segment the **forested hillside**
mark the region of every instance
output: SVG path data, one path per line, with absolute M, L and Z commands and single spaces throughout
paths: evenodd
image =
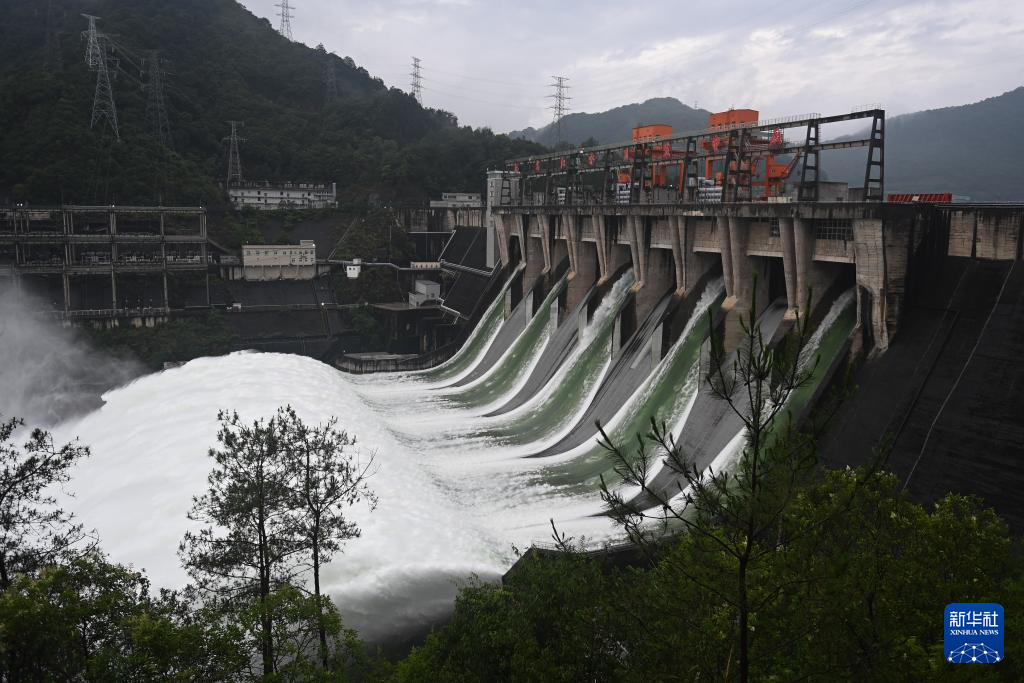
M 707 126 L 709 111 L 692 108 L 673 98 L 653 98 L 640 103 L 634 103 L 595 113 L 574 113 L 566 115 L 562 120 L 562 140 L 576 145 L 588 142 L 608 144 L 629 140 L 632 127 L 646 124 L 669 124 L 678 132 L 701 129 Z M 553 123 L 539 129 L 531 128 L 510 132 L 509 137 L 528 139 L 554 148 L 557 141 L 557 131 Z
M 273 27 L 232 0 L 5 0 L 0 32 L 0 159 L 0 202 L 18 202 L 218 204 L 225 198 L 218 184 L 226 175 L 227 120 L 245 121 L 241 159 L 245 179 L 337 181 L 343 202 L 359 204 L 374 196 L 384 199 L 422 199 L 445 190 L 483 190 L 486 168 L 506 157 L 529 153 L 539 147 L 484 130 L 459 127 L 452 113 L 424 109 L 408 94 L 387 86 L 349 59 L 285 40 Z M 102 120 L 89 130 L 96 76 L 84 62 L 83 13 L 98 15 L 98 28 L 112 37 L 110 64 L 121 135 L 118 143 Z M 157 141 L 147 116 L 150 50 L 159 50 L 165 71 L 165 96 L 172 141 L 167 147 Z M 333 70 L 338 96 L 329 102 L 324 74 Z
M 889 118 L 886 123 L 885 192 L 949 192 L 978 201 L 1024 201 L 1024 185 L 1020 173 L 1020 161 L 1024 148 L 1024 86 L 1001 95 L 966 105 L 918 112 Z M 860 150 L 847 153 L 828 154 L 823 161 L 823 168 L 830 178 L 858 185 L 863 184 L 864 152 Z

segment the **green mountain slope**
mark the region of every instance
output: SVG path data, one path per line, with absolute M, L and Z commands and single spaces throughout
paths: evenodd
M 232 0 L 7 0 L 0 30 L 0 159 L 0 201 L 103 203 L 155 202 L 216 205 L 224 200 L 217 183 L 225 176 L 227 120 L 245 121 L 241 153 L 244 178 L 337 181 L 343 201 L 361 203 L 370 198 L 422 199 L 445 190 L 483 190 L 486 168 L 505 158 L 535 151 L 538 146 L 462 126 L 447 112 L 423 109 L 409 94 L 386 86 L 350 60 L 285 40 L 268 24 Z M 109 54 L 122 140 L 116 143 L 103 123 L 89 130 L 96 76 L 84 63 L 83 12 L 100 16 L 99 28 L 111 36 L 116 47 Z M 156 142 L 147 118 L 146 59 L 149 50 L 159 50 L 167 71 L 166 98 L 174 150 Z M 326 104 L 325 63 L 334 68 L 339 98 Z
M 973 104 L 918 112 L 889 118 L 886 123 L 885 192 L 950 192 L 978 201 L 1024 201 L 1024 178 L 1019 168 L 1024 152 L 1024 86 L 1011 91 Z M 858 186 L 863 184 L 864 166 L 864 150 L 852 150 L 841 153 L 827 153 L 822 160 L 823 169 L 830 179 L 847 181 Z
M 699 130 L 707 127 L 709 111 L 701 109 L 695 109 L 685 105 L 675 98 L 653 98 L 640 103 L 629 104 L 598 113 L 571 113 L 562 118 L 562 139 L 571 143 L 579 144 L 591 137 L 601 144 L 608 144 L 629 140 L 632 127 L 647 124 L 671 124 L 675 131 Z M 557 141 L 557 132 L 553 123 L 539 129 L 529 128 L 508 133 L 510 137 L 529 140 L 553 147 Z

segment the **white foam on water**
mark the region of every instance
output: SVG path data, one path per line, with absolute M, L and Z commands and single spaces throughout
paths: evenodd
M 145 377 L 106 395 L 103 408 L 54 430 L 57 440 L 79 439 L 92 447 L 92 457 L 77 466 L 70 486 L 77 496 L 67 504 L 88 527 L 95 527 L 111 559 L 146 569 L 155 586 L 176 587 L 187 582 L 175 549 L 191 523 L 185 518 L 193 496 L 203 493 L 211 463 L 206 450 L 215 444 L 217 410 L 232 409 L 248 420 L 271 415 L 280 406 L 289 403 L 306 422 L 321 422 L 338 415 L 341 426 L 357 436 L 362 454 L 376 453 L 378 471 L 369 482 L 381 501 L 374 513 L 357 506 L 352 515 L 364 531 L 324 571 L 323 582 L 350 624 L 371 640 L 408 629 L 450 611 L 457 582 L 475 574 L 493 580 L 514 562 L 513 543 L 521 547 L 549 539 L 549 518 L 554 518 L 568 531 L 601 537 L 613 531 L 607 519 L 591 516 L 601 508 L 596 497 L 572 497 L 527 476 L 536 464 L 509 459 L 505 468 L 483 466 L 499 457 L 484 444 L 465 443 L 458 458 L 443 457 L 453 451 L 443 436 L 425 426 L 408 441 L 397 440 L 386 426 L 391 417 L 363 401 L 348 375 L 305 357 L 277 354 L 237 353 L 222 357 L 197 359 L 183 366 Z M 404 393 L 407 382 L 395 382 L 393 392 Z

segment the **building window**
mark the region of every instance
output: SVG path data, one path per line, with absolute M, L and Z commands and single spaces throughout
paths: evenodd
M 852 241 L 852 221 L 848 219 L 829 219 L 818 222 L 815 227 L 815 237 L 819 240 L 833 240 L 847 242 Z
M 777 238 L 780 237 L 780 223 L 779 218 L 775 217 L 770 219 L 769 223 L 769 227 L 770 231 L 769 236 L 773 238 Z

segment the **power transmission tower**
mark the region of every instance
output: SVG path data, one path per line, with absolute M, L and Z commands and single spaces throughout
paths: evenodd
M 554 88 L 554 93 L 548 96 L 548 99 L 554 99 L 554 104 L 548 108 L 553 109 L 553 121 L 556 126 L 556 147 L 562 144 L 562 119 L 569 110 L 567 103 L 572 99 L 567 93 L 570 88 L 567 84 L 568 78 L 563 76 L 552 76 L 553 81 L 550 85 Z
M 325 60 L 324 64 L 325 102 L 325 106 L 333 103 L 338 97 L 337 78 L 335 64 L 329 54 Z
M 147 68 L 148 81 L 144 87 L 148 94 L 147 105 L 147 113 L 154 138 L 167 147 L 173 146 L 165 104 L 163 78 L 166 73 L 158 50 L 151 50 L 149 54 Z
M 82 16 L 88 19 L 88 30 L 82 33 L 86 41 L 85 61 L 91 71 L 97 69 L 102 57 L 102 51 L 99 44 L 100 35 L 96 27 L 96 21 L 100 18 L 92 15 L 82 14 Z
M 107 119 L 116 140 L 120 142 L 118 118 L 107 64 L 105 45 L 101 42 L 100 47 L 101 56 L 97 70 L 97 79 L 90 128 L 94 127 L 101 118 Z
M 239 143 L 246 140 L 238 136 L 237 130 L 240 125 L 244 125 L 244 122 L 234 121 L 229 121 L 231 128 L 231 135 L 224 140 L 229 142 L 228 167 L 226 190 L 230 188 L 233 181 L 240 183 L 242 182 L 242 170 L 239 151 Z
M 292 9 L 289 0 L 280 0 L 282 1 L 274 6 L 280 8 L 279 17 L 280 17 L 279 28 L 279 33 L 290 41 L 294 40 L 291 27 Z
M 416 100 L 422 105 L 422 84 L 421 61 L 418 57 L 412 57 L 412 71 L 410 75 L 412 79 L 411 84 L 411 91 Z
M 89 22 L 87 31 L 83 33 L 87 41 L 85 60 L 90 69 L 97 71 L 97 78 L 90 127 L 94 128 L 99 119 L 106 119 L 112 130 L 116 140 L 120 142 L 118 119 L 110 78 L 106 48 L 107 44 L 106 36 L 97 30 L 96 23 L 98 17 L 82 14 Z

